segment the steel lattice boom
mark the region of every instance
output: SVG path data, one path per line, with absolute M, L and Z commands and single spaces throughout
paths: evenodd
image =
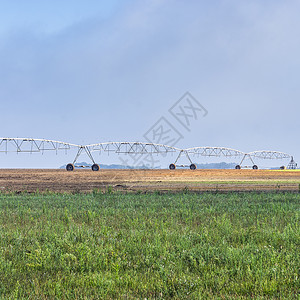
M 9 152 L 25 152 L 29 153 L 49 151 L 69 150 L 73 147 L 81 147 L 78 145 L 72 144 L 64 142 L 51 140 L 42 139 L 24 138 L 0 138 L 0 152 L 8 153 Z
M 87 145 L 91 152 L 99 151 L 100 152 L 113 152 L 119 154 L 161 154 L 175 152 L 180 151 L 180 149 L 166 145 L 152 143 L 134 142 L 105 142 L 107 143 L 102 143 Z
M 275 151 L 262 150 L 260 151 L 254 151 L 247 154 L 250 155 L 250 156 L 262 159 L 283 159 L 292 157 L 289 154 L 281 152 Z
M 190 148 L 183 150 L 191 154 L 198 156 L 207 156 L 222 157 L 220 156 L 229 157 L 233 157 L 242 156 L 246 153 L 241 152 L 241 151 L 229 148 L 221 147 L 197 147 L 193 148 Z

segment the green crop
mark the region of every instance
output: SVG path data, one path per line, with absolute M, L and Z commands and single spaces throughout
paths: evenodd
M 211 193 L 195 194 L 188 192 L 173 194 L 123 194 L 109 190 L 105 193 L 94 192 L 90 194 L 56 194 L 52 193 L 38 194 L 0 194 L 0 298 L 5 299 L 25 298 L 36 299 L 145 299 L 163 299 L 174 298 L 179 299 L 238 298 L 266 298 L 297 299 L 300 288 L 299 282 L 300 258 L 300 227 L 299 223 L 300 195 L 295 193 Z

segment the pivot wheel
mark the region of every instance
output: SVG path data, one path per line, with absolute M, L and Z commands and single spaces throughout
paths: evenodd
M 258 166 L 257 165 L 253 165 L 252 169 L 253 168 L 255 170 L 259 169 L 258 168 Z
M 93 164 L 91 168 L 93 172 L 94 171 L 99 171 L 100 167 L 98 164 Z
M 192 163 L 190 166 L 191 171 L 192 170 L 194 170 L 198 167 L 196 165 Z
M 68 163 L 70 164 L 67 164 L 66 169 L 68 171 L 73 171 L 74 169 L 74 165 L 72 163 Z
M 240 165 L 236 165 L 235 168 L 236 169 L 241 169 L 241 166 Z
M 172 163 L 172 164 L 169 165 L 169 169 L 171 170 L 175 170 L 176 169 L 176 165 Z

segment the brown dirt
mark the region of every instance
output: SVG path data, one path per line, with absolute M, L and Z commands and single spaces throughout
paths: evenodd
M 90 192 L 96 189 L 104 191 L 110 186 L 115 190 L 128 191 L 178 191 L 182 190 L 203 191 L 249 191 L 253 190 L 262 191 L 299 191 L 300 185 L 300 171 L 293 171 L 283 170 L 279 171 L 265 170 L 191 170 L 188 169 L 172 170 L 101 170 L 97 173 L 90 170 L 76 170 L 72 172 L 62 170 L 18 169 L 0 169 L 0 191 L 9 191 L 20 192 L 24 191 L 33 192 L 38 191 L 71 192 Z

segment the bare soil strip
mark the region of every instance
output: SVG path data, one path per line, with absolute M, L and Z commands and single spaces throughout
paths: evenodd
M 94 190 L 99 190 L 104 191 L 108 189 L 123 191 L 179 191 L 183 190 L 200 191 L 300 191 L 300 171 L 296 171 L 282 170 L 278 171 L 268 170 L 187 170 L 185 169 L 175 170 L 101 170 L 97 173 L 90 170 L 76 170 L 72 172 L 68 172 L 64 170 L 48 169 L 0 169 L 0 191 L 5 192 L 21 192 L 26 191 L 30 192 L 41 191 L 66 192 L 90 192 Z

